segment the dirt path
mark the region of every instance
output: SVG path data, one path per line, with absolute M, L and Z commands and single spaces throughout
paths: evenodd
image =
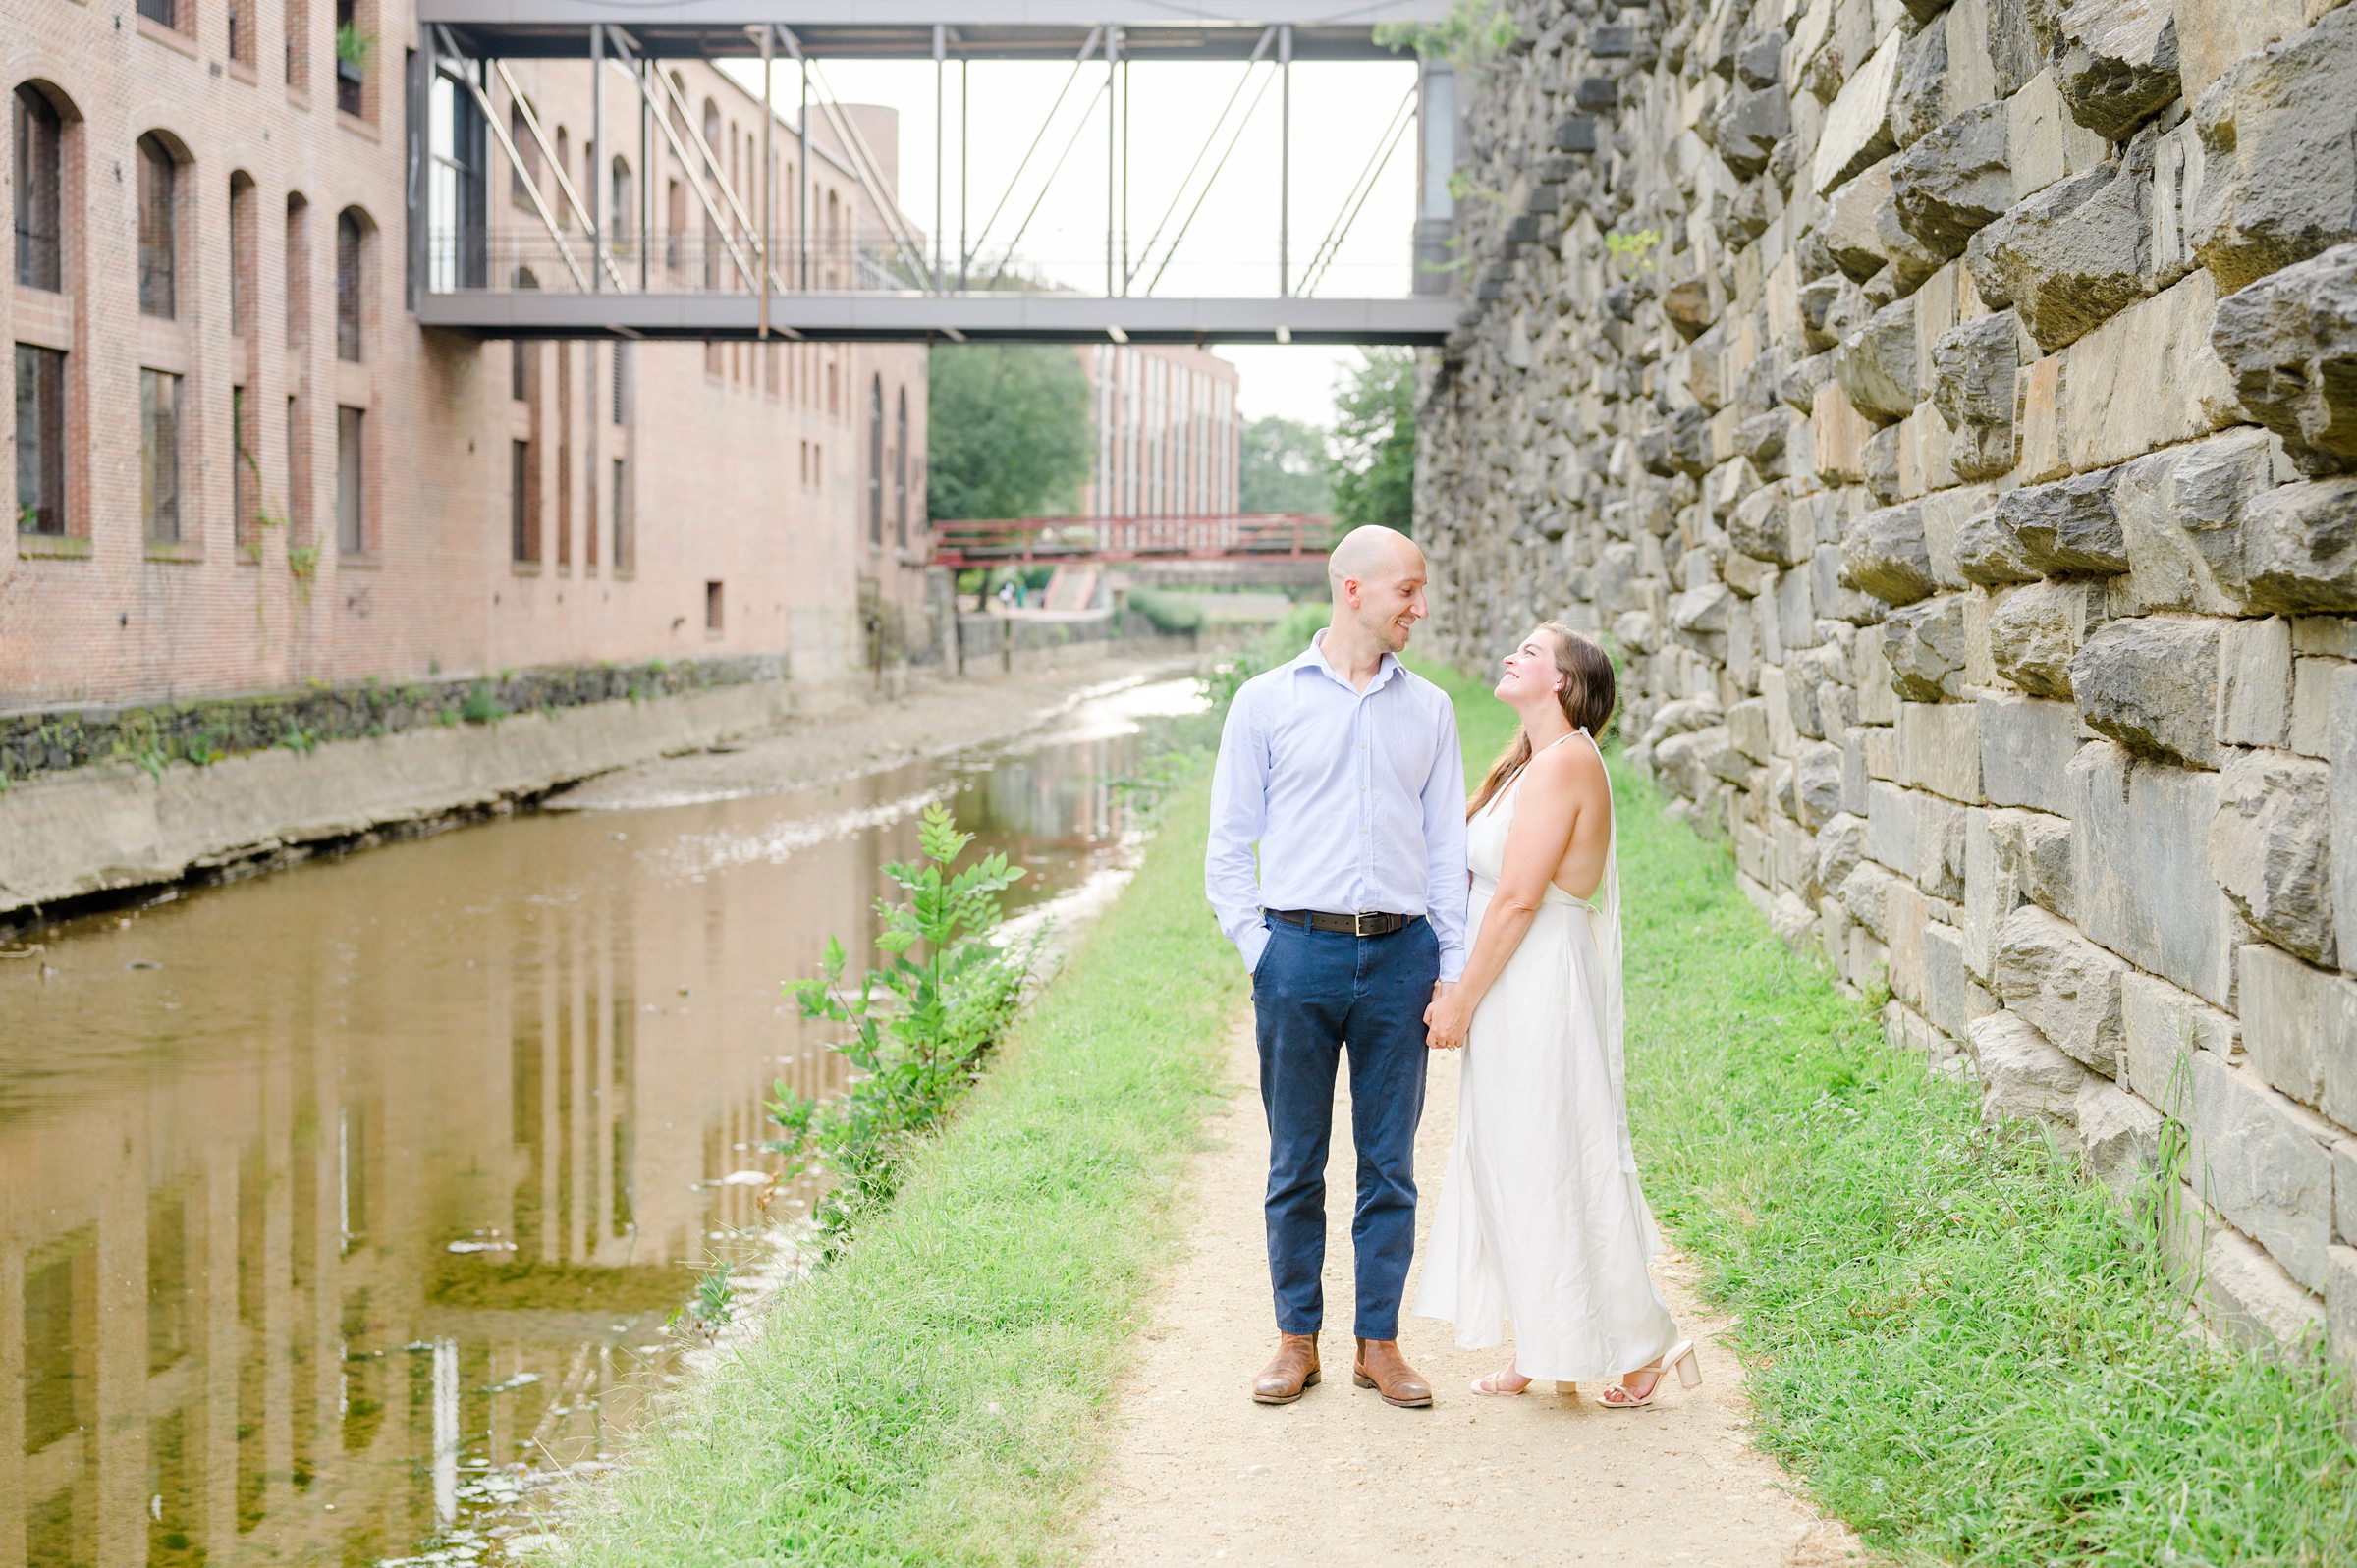
M 1091 691 L 1190 671 L 1191 658 L 1112 658 L 1084 663 L 1070 662 L 997 676 L 973 676 L 916 684 L 898 701 L 848 693 L 767 733 L 747 736 L 712 750 L 660 759 L 612 772 L 562 792 L 544 803 L 550 809 L 625 809 L 761 794 L 873 772 L 1019 735 L 1038 727 Z
M 1862 1556 L 1845 1528 L 1822 1518 L 1780 1468 L 1746 1443 L 1738 1364 L 1713 1337 L 1727 1325 L 1698 1307 L 1672 1256 L 1656 1267 L 1672 1309 L 1700 1344 L 1705 1385 L 1633 1414 L 1537 1392 L 1504 1400 L 1472 1396 L 1466 1381 L 1505 1363 L 1504 1352 L 1457 1350 L 1445 1323 L 1404 1319 L 1402 1344 L 1437 1388 L 1433 1410 L 1395 1411 L 1349 1381 L 1351 1296 L 1347 1196 L 1355 1185 L 1342 1099 L 1328 1182 L 1330 1213 L 1322 1383 L 1292 1407 L 1263 1408 L 1248 1401 L 1248 1380 L 1274 1345 L 1261 1212 L 1267 1146 L 1247 1016 L 1232 1040 L 1229 1074 L 1237 1094 L 1212 1123 L 1213 1144 L 1189 1171 L 1190 1219 L 1182 1257 L 1161 1288 L 1117 1399 L 1118 1444 L 1087 1536 L 1093 1568 L 1161 1568 L 1218 1562 L 1286 1568 L 1438 1568 L 1457 1564 L 1828 1565 Z M 1418 1147 L 1419 1186 L 1436 1196 L 1455 1126 L 1456 1059 L 1436 1057 Z

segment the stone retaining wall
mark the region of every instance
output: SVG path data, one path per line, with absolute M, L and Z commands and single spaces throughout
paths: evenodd
M 1650 7 L 1516 2 L 1520 42 L 1486 65 L 1470 97 L 1465 320 L 1428 376 L 1416 483 L 1444 651 L 1486 662 L 1534 618 L 1557 615 L 1615 639 L 1625 669 L 1621 724 L 1632 753 L 1693 817 L 1731 838 L 1745 888 L 1789 942 L 1817 946 L 1859 988 L 1888 983 L 1891 1038 L 1977 1079 L 1991 1114 L 2039 1115 L 2123 1193 L 2153 1167 L 2167 1116 L 2187 1129 L 2190 1225 L 2173 1238 L 2215 1320 L 2251 1342 L 2290 1341 L 2324 1325 L 2338 1356 L 2357 1350 L 2357 7 L 2323 0 L 1658 0 Z

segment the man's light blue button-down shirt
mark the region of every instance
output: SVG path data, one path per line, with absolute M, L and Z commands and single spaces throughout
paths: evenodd
M 1439 944 L 1440 980 L 1454 983 L 1463 970 L 1468 891 L 1462 760 L 1453 711 L 1445 693 L 1387 655 L 1363 693 L 1333 668 L 1322 654 L 1323 630 L 1301 655 L 1239 688 L 1225 723 L 1215 773 L 1206 873 L 1207 893 L 1224 931 L 1251 970 L 1269 942 L 1262 909 L 1387 912 L 1429 917 Z

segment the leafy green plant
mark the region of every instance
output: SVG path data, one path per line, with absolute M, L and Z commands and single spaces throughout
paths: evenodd
M 1653 271 L 1654 263 L 1650 253 L 1662 239 L 1660 230 L 1650 228 L 1626 232 L 1616 230 L 1605 235 L 1606 249 L 1623 272 L 1629 275 Z
M 314 576 L 319 555 L 318 547 L 309 545 L 295 545 L 287 550 L 288 567 L 292 575 L 306 582 Z
M 21 502 L 18 514 L 18 531 L 22 533 L 29 533 L 38 531 L 38 510 L 31 502 Z
M 281 747 L 289 750 L 300 756 L 306 756 L 316 749 L 320 739 L 316 732 L 300 725 L 290 725 L 276 743 Z
M 334 43 L 336 59 L 356 69 L 364 69 L 377 44 L 376 35 L 354 23 L 345 23 L 337 27 Z
M 850 1026 L 848 1035 L 834 1045 L 856 1074 L 848 1094 L 819 1101 L 778 1082 L 768 1112 L 784 1134 L 768 1146 L 787 1160 L 786 1179 L 822 1168 L 838 1179 L 815 1213 L 822 1247 L 829 1256 L 849 1244 L 860 1217 L 891 1201 L 909 1148 L 937 1127 L 977 1076 L 981 1056 L 1001 1037 L 1017 1008 L 1038 957 L 1040 936 L 1005 946 L 991 940 L 1003 917 L 1000 895 L 1025 874 L 1000 851 L 954 870 L 974 836 L 959 830 L 950 809 L 936 802 L 925 810 L 919 828 L 921 863 L 894 862 L 883 868 L 904 897 L 876 901 L 884 967 L 868 969 L 854 985 L 847 976 L 849 957 L 840 940 L 829 939 L 819 976 L 790 983 L 803 1015 Z
M 1396 52 L 1408 48 L 1424 59 L 1444 58 L 1460 67 L 1472 68 L 1510 46 L 1518 35 L 1509 11 L 1496 0 L 1458 0 L 1438 24 L 1381 24 L 1373 31 L 1374 42 Z
M 483 724 L 494 723 L 506 716 L 507 711 L 494 694 L 488 682 L 478 680 L 469 689 L 459 711 L 465 721 L 471 724 Z

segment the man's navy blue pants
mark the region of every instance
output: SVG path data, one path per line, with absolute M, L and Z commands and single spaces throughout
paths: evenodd
M 1270 941 L 1253 976 L 1262 1096 L 1272 1142 L 1266 1207 L 1269 1257 L 1278 1326 L 1285 1333 L 1316 1334 L 1323 1321 L 1322 1273 L 1327 1230 L 1325 1182 L 1338 1064 L 1346 1049 L 1357 1175 L 1353 1227 L 1356 1291 L 1355 1336 L 1394 1340 L 1414 1239 L 1413 1147 L 1424 1100 L 1428 1052 L 1423 1014 L 1438 979 L 1439 945 L 1428 920 L 1381 937 L 1311 931 L 1283 920 L 1267 920 Z

